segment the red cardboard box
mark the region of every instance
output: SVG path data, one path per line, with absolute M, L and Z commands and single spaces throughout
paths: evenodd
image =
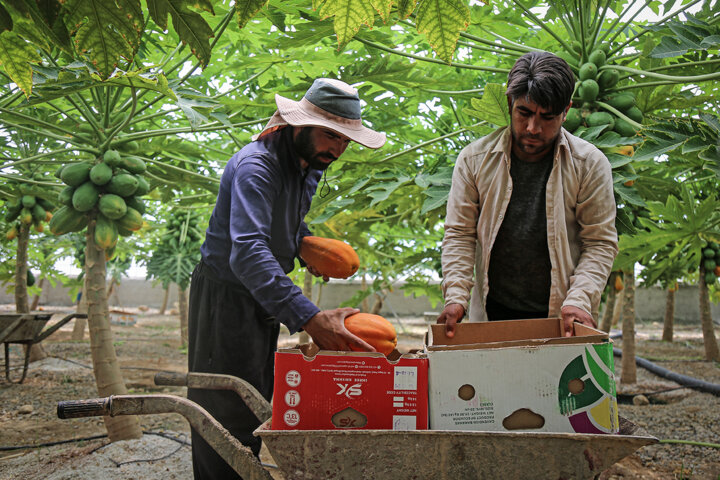
M 315 355 L 307 356 L 297 349 L 284 349 L 276 352 L 272 426 L 273 430 L 389 429 L 396 430 L 428 429 L 428 361 L 424 354 L 406 354 L 393 361 L 378 353 L 320 351 Z

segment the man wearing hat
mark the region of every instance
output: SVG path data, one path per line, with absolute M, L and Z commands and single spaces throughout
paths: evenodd
M 230 159 L 224 170 L 217 199 L 201 250 L 202 260 L 193 273 L 190 289 L 188 371 L 234 375 L 248 381 L 269 401 L 273 390 L 274 357 L 281 322 L 293 334 L 303 328 L 322 349 L 348 350 L 353 346 L 372 352 L 371 346 L 344 328 L 344 317 L 359 311 L 348 307 L 322 311 L 308 299 L 287 275 L 293 268 L 302 238 L 311 234 L 304 220 L 323 171 L 344 152 L 351 140 L 375 150 L 385 144 L 385 135 L 363 126 L 358 91 L 339 80 L 323 78 L 315 80 L 300 102 L 276 95 L 277 110 L 262 132 Z M 187 397 L 202 406 L 240 441 L 258 455 L 261 441 L 251 434 L 260 422 L 234 392 L 190 389 Z M 240 478 L 193 429 L 192 436 L 193 468 L 196 479 Z

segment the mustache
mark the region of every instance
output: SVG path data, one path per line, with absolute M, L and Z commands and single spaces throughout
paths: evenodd
M 337 157 L 333 155 L 328 152 L 320 152 L 315 156 L 318 158 L 324 157 L 333 161 L 337 160 L 338 157 Z

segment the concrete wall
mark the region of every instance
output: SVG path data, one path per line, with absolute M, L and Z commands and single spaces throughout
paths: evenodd
M 162 303 L 164 292 L 160 285 L 154 286 L 144 279 L 124 278 L 114 295 L 109 300 L 110 306 L 135 307 L 142 305 L 152 308 L 159 308 Z M 393 292 L 389 293 L 385 299 L 381 313 L 384 316 L 422 316 L 424 312 L 441 310 L 442 306 L 438 304 L 433 308 L 426 297 L 415 298 L 406 295 L 397 287 Z M 636 304 L 636 313 L 639 321 L 663 321 L 666 294 L 661 288 L 637 289 Z M 676 295 L 675 320 L 684 323 L 699 323 L 699 298 L 697 286 L 681 286 Z M 361 288 L 359 281 L 339 281 L 333 280 L 323 286 L 319 308 L 326 309 L 335 308 L 351 297 Z M 74 303 L 65 288 L 57 287 L 44 289 L 40 299 L 40 305 L 69 306 Z M 15 304 L 13 295 L 0 291 L 0 304 Z M 172 285 L 167 308 L 171 308 L 177 300 L 177 285 Z M 720 320 L 720 304 L 711 304 L 711 312 L 713 319 Z M 371 307 L 374 298 L 369 299 Z

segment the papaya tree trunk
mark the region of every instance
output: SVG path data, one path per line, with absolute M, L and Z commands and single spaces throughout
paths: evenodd
M 606 332 L 610 331 L 612 323 L 613 313 L 616 301 L 616 290 L 614 286 L 614 281 L 617 274 L 616 272 L 612 272 L 609 279 L 608 286 L 608 292 L 602 317 L 600 322 L 599 329 Z
M 674 334 L 674 323 L 675 301 L 675 296 L 676 288 L 672 287 L 667 289 L 663 329 L 662 339 L 663 341 L 672 342 Z
M 106 264 L 105 251 L 97 246 L 94 239 L 95 223 L 94 219 L 88 223 L 86 238 L 86 264 L 87 286 L 86 291 L 88 310 L 88 320 L 93 368 L 99 395 L 103 397 L 127 394 L 127 390 L 117 361 L 109 319 L 109 314 L 106 293 Z M 142 433 L 137 417 L 120 415 L 115 417 L 105 416 L 104 420 L 109 439 L 113 441 L 140 438 Z
M 312 301 L 312 274 L 306 270 L 304 275 L 303 284 L 303 295 Z M 298 343 L 301 344 L 306 344 L 310 342 L 310 338 L 308 333 L 304 331 L 299 332 Z
M 703 335 L 705 351 L 705 360 L 710 361 L 720 361 L 720 354 L 716 337 L 714 332 L 714 328 L 710 310 L 708 287 L 705 278 L 706 270 L 702 264 L 700 265 L 699 294 L 700 312 Z
M 370 309 L 369 306 L 369 301 L 367 296 L 365 297 L 364 297 L 361 303 L 361 311 L 364 313 L 368 313 Z M 366 290 L 367 286 L 367 281 L 365 275 L 363 275 L 362 278 L 361 283 L 361 287 L 363 291 Z
M 17 238 L 17 245 L 15 275 L 15 304 L 17 313 L 29 313 L 30 311 L 28 294 L 27 289 L 28 255 L 29 234 L 30 226 L 21 223 Z M 46 358 L 47 354 L 40 343 L 36 343 L 29 346 L 25 344 L 24 349 L 30 348 L 29 361 L 34 362 Z
M 167 288 L 164 288 L 164 294 L 162 304 L 160 308 L 159 313 L 160 315 L 164 315 L 166 310 L 169 298 L 169 287 L 165 287 Z
M 84 337 L 84 333 L 87 325 L 87 318 L 74 318 L 74 326 L 72 334 L 72 340 L 77 341 L 82 341 Z M 80 300 L 76 308 L 77 313 L 81 313 L 88 314 L 87 293 L 87 281 L 88 277 L 86 273 L 83 278 L 83 286 L 81 292 Z
M 37 294 L 33 297 L 32 303 L 30 306 L 30 311 L 36 311 L 38 307 L 41 294 L 44 287 L 45 282 L 45 278 L 43 276 L 38 282 L 38 286 L 41 292 Z
M 106 297 L 109 300 L 114 292 L 115 290 L 116 282 L 115 278 L 112 278 L 110 282 L 110 284 L 107 290 Z
M 613 315 L 611 325 L 613 327 L 617 327 L 620 321 L 622 315 L 624 302 L 624 298 L 625 298 L 623 294 L 618 294 L 620 295 L 616 295 L 616 299 L 615 304 L 613 310 Z
M 383 305 L 383 299 L 379 294 L 375 293 L 375 297 L 376 297 L 375 301 L 370 313 L 377 315 L 379 314 L 382 309 Z
M 624 271 L 624 281 L 622 319 L 622 333 L 623 337 L 622 346 L 622 362 L 621 383 L 626 384 L 636 383 L 637 379 L 636 359 L 635 326 L 635 284 L 634 273 L 632 270 Z
M 188 304 L 187 293 L 185 289 L 178 285 L 178 296 L 179 310 L 180 320 L 181 342 L 181 347 L 185 348 L 188 344 Z

